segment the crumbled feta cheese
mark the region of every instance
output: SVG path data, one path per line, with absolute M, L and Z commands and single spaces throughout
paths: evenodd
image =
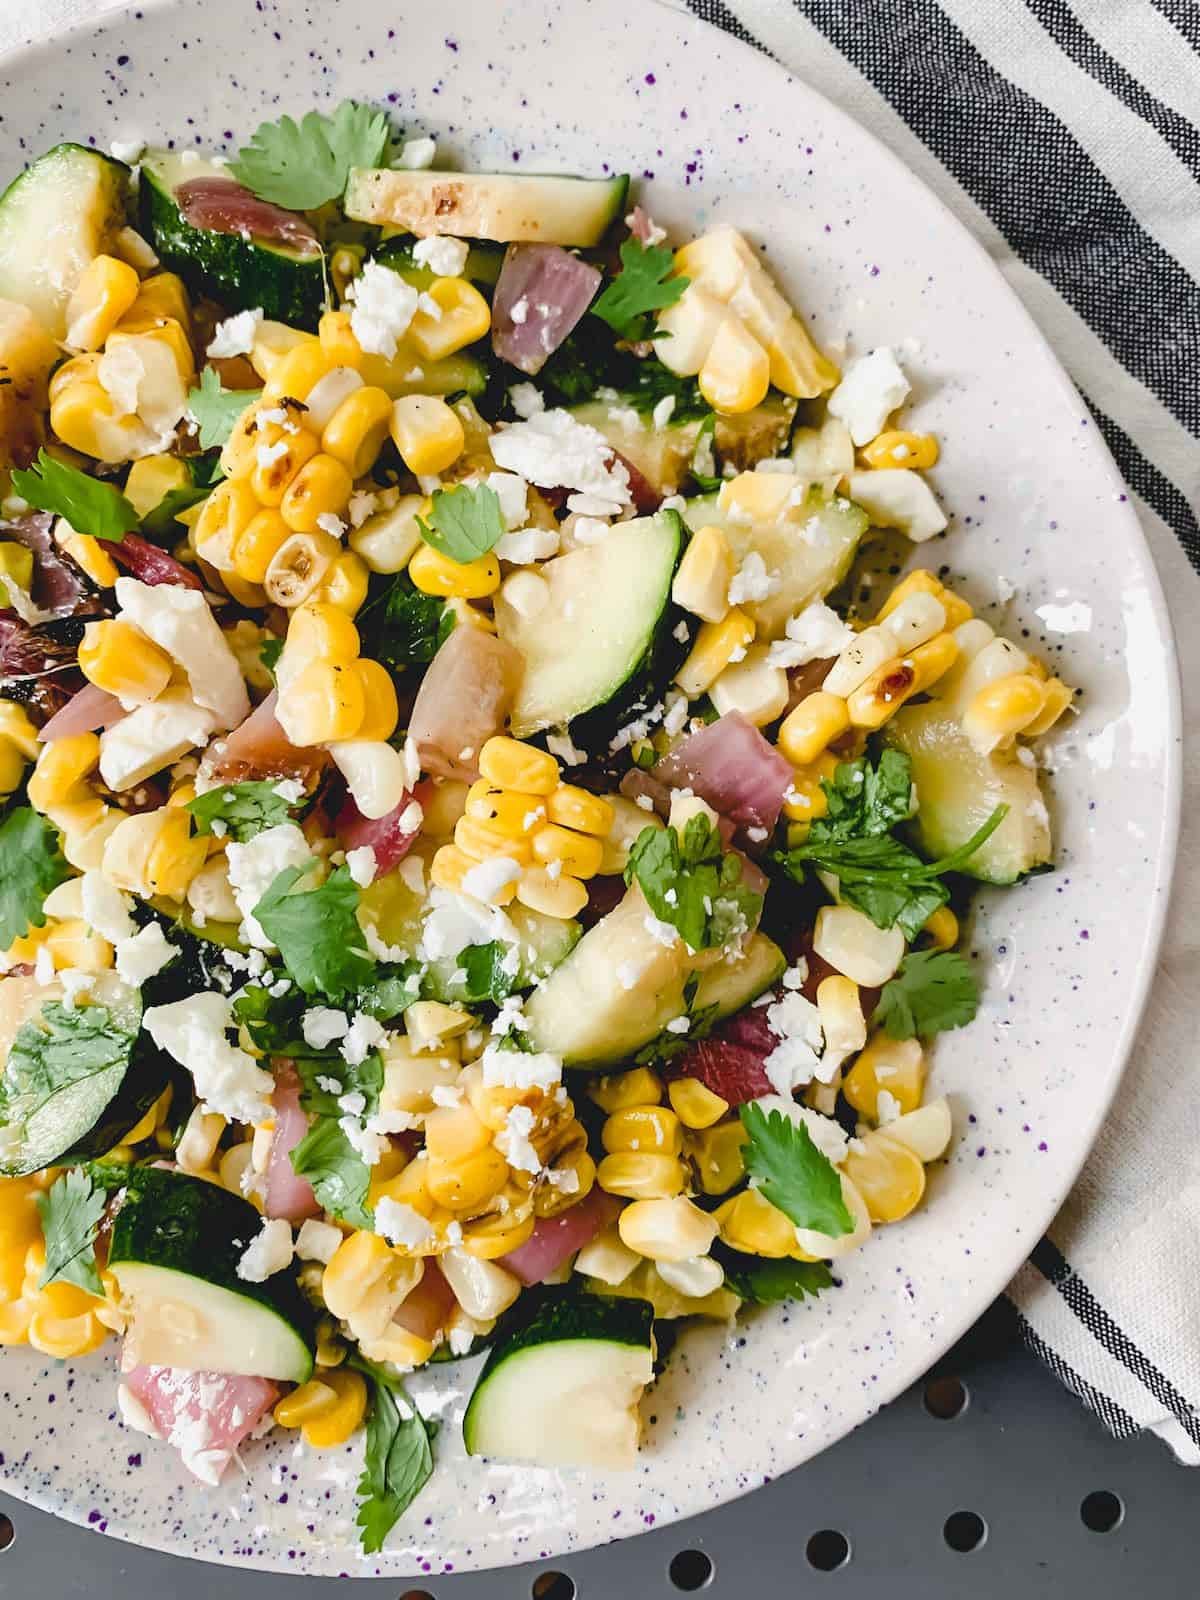
M 172 584 L 148 585 L 132 577 L 119 577 L 114 592 L 124 620 L 132 622 L 184 669 L 195 705 L 213 712 L 221 729 L 234 728 L 249 716 L 250 704 L 241 669 L 202 592 Z
M 361 1012 L 356 1014 L 341 1045 L 341 1054 L 348 1064 L 355 1065 L 362 1063 L 370 1052 L 384 1043 L 387 1037 L 386 1031 L 376 1018 Z
M 434 1230 L 425 1218 L 408 1204 L 383 1196 L 374 1203 L 375 1231 L 391 1244 L 414 1250 L 430 1242 L 434 1236 Z
M 783 973 L 781 981 L 783 987 L 788 990 L 801 990 L 808 979 L 809 969 L 807 960 L 801 955 L 795 963 Z
M 276 462 L 288 454 L 289 445 L 287 440 L 281 438 L 270 444 L 264 443 L 257 445 L 255 452 L 256 461 L 259 468 L 267 470 Z
M 296 778 L 287 778 L 277 781 L 273 786 L 273 793 L 290 805 L 298 804 L 305 796 L 305 787 L 302 781 Z
M 115 945 L 115 964 L 120 979 L 138 988 L 163 969 L 178 953 L 175 946 L 170 943 L 159 922 L 151 922 L 135 934 L 117 941 Z
M 805 1127 L 818 1150 L 836 1165 L 844 1158 L 850 1142 L 848 1136 L 835 1119 L 798 1104 L 788 1096 L 769 1095 L 760 1097 L 754 1102 L 766 1113 L 778 1111 L 798 1126 Z M 752 1177 L 751 1186 L 758 1186 Z
M 464 1092 L 460 1086 L 454 1085 L 435 1084 L 430 1091 L 430 1097 L 434 1105 L 441 1108 L 454 1109 L 463 1104 L 464 1098 Z
M 81 881 L 81 899 L 83 919 L 93 931 L 114 945 L 131 938 L 137 930 L 129 911 L 130 898 L 106 879 L 99 869 L 91 869 L 84 872 Z
M 301 1032 L 306 1043 L 315 1050 L 324 1050 L 335 1041 L 345 1038 L 350 1026 L 349 1018 L 344 1011 L 317 1005 L 305 1011 L 301 1019 Z
M 588 759 L 587 753 L 579 750 L 573 743 L 568 734 L 564 731 L 548 733 L 546 737 L 547 750 L 561 762 L 567 765 L 577 765 L 585 763 Z
M 820 1077 L 821 1055 L 824 1043 L 817 1007 L 797 990 L 789 990 L 766 1010 L 769 1029 L 781 1041 L 764 1060 L 763 1067 L 768 1079 L 779 1094 L 787 1096 L 796 1088 Z
M 494 1143 L 514 1170 L 535 1173 L 541 1170 L 542 1163 L 529 1137 L 534 1128 L 535 1120 L 533 1111 L 526 1105 L 518 1105 L 511 1108 L 507 1114 L 504 1126 L 494 1137 Z
M 387 1119 L 374 1118 L 371 1125 L 365 1126 L 355 1115 L 347 1114 L 339 1118 L 338 1125 L 351 1146 L 367 1166 L 374 1167 L 391 1147 L 387 1135 L 388 1129 L 374 1125 Z
M 399 167 L 408 170 L 421 170 L 431 167 L 436 155 L 436 140 L 427 136 L 404 141 L 399 154 Z
M 35 982 L 40 986 L 46 986 L 55 981 L 56 971 L 53 955 L 49 947 L 43 944 L 38 947 L 34 965 L 34 972 Z
M 490 1045 L 485 1049 L 482 1059 L 483 1082 L 486 1087 L 508 1087 L 524 1092 L 534 1088 L 549 1091 L 562 1081 L 562 1058 L 548 1052 L 530 1053 Z
M 521 297 L 511 305 L 509 315 L 513 325 L 522 326 L 527 320 L 529 308 L 527 298 Z
M 571 534 L 577 544 L 587 547 L 595 545 L 603 541 L 612 532 L 612 525 L 608 522 L 596 517 L 577 515 L 572 525 Z
M 683 496 L 679 495 L 671 495 L 663 499 L 660 506 L 660 510 L 671 510 L 682 513 L 686 510 L 687 502 Z
M 910 394 L 910 385 L 891 348 L 884 346 L 851 362 L 844 371 L 841 381 L 828 397 L 827 413 L 845 422 L 855 446 L 865 446 L 881 432 L 888 417 Z
M 295 1240 L 295 1254 L 300 1259 L 328 1264 L 342 1242 L 343 1236 L 336 1226 L 318 1219 L 308 1218 L 302 1224 Z
M 359 529 L 380 505 L 380 495 L 372 491 L 357 491 L 351 495 L 348 505 L 349 520 L 352 528 Z
M 375 261 L 366 261 L 361 275 L 347 288 L 347 298 L 351 304 L 351 329 L 364 351 L 391 359 L 395 356 L 398 342 L 408 330 L 420 298 L 417 290 L 397 273 Z
M 679 1015 L 666 1023 L 666 1031 L 675 1034 L 682 1035 L 687 1033 L 691 1025 L 690 1018 L 686 1015 Z
M 412 257 L 415 264 L 429 269 L 435 276 L 454 277 L 461 276 L 466 265 L 469 253 L 469 246 L 467 241 L 447 236 L 433 236 L 417 240 L 412 249 Z
M 96 981 L 97 974 L 68 969 L 59 973 L 59 980 L 63 988 L 63 1003 L 65 1009 L 72 1010 L 76 999 L 90 992 Z
M 420 856 L 411 855 L 404 858 L 397 869 L 400 879 L 414 895 L 423 895 L 425 888 L 425 875 L 424 862 Z
M 651 796 L 643 793 L 635 796 L 635 804 L 640 808 L 648 812 L 654 811 L 654 802 Z
M 730 582 L 728 596 L 729 606 L 736 606 L 746 601 L 755 602 L 765 600 L 780 587 L 780 578 L 778 572 L 768 573 L 762 555 L 756 550 L 750 549 L 746 554 L 738 571 Z
M 341 540 L 348 531 L 348 524 L 333 512 L 323 512 L 318 515 L 316 519 L 318 529 L 336 540 Z
M 567 509 L 598 515 L 615 515 L 631 502 L 628 470 L 615 457 L 610 442 L 596 429 L 581 423 L 566 410 L 558 409 L 536 413 L 527 420 L 516 422 L 494 435 L 489 442 L 495 463 L 542 487 L 564 487 L 577 493 L 568 496 Z
M 457 956 L 466 948 L 498 941 L 511 946 L 517 943 L 518 935 L 513 923 L 498 908 L 486 905 L 468 895 L 434 886 L 430 892 L 428 900 L 429 909 L 423 924 L 421 940 L 416 953 L 421 960 L 430 961 Z
M 643 920 L 643 925 L 646 931 L 655 942 L 667 948 L 673 948 L 679 941 L 679 934 L 672 924 L 658 919 L 651 914 L 647 914 Z
M 315 1080 L 318 1087 L 324 1092 L 337 1098 L 341 1096 L 345 1087 L 341 1080 L 326 1074 L 317 1074 Z
M 112 140 L 110 147 L 110 153 L 114 159 L 131 166 L 137 163 L 145 149 L 145 141 L 138 138 Z
M 545 409 L 544 397 L 531 382 L 523 382 L 511 386 L 509 390 L 509 398 L 513 409 L 517 416 L 523 420 L 527 420 Z
M 882 1127 L 897 1120 L 903 1114 L 903 1108 L 898 1099 L 885 1089 L 879 1089 L 877 1093 L 876 1110 L 877 1123 Z
M 186 692 L 166 690 L 158 700 L 139 706 L 101 734 L 99 768 L 102 780 L 111 789 L 119 793 L 136 786 L 163 769 L 190 749 L 205 746 L 219 722 L 212 712 L 192 703 Z
M 299 827 L 289 821 L 264 830 L 245 843 L 231 842 L 225 847 L 229 882 L 243 919 L 241 926 L 242 938 L 261 950 L 273 950 L 274 946 L 254 917 L 253 911 L 279 873 L 287 868 L 307 865 L 312 859 L 312 850 Z
M 514 473 L 496 471 L 489 473 L 484 481 L 498 497 L 502 514 L 509 530 L 521 527 L 528 515 L 528 485 L 522 477 Z
M 262 308 L 257 307 L 242 311 L 218 323 L 206 351 L 208 357 L 221 359 L 250 354 L 264 315 Z
M 290 1266 L 295 1252 L 290 1224 L 282 1218 L 270 1219 L 264 1218 L 260 1231 L 243 1252 L 236 1266 L 237 1276 L 247 1282 L 260 1283 Z
M 363 845 L 347 852 L 345 862 L 353 881 L 361 887 L 369 887 L 374 880 L 377 872 L 377 861 L 374 849 L 369 845 Z
M 461 886 L 464 893 L 489 904 L 506 888 L 520 877 L 521 871 L 520 863 L 509 857 L 496 855 L 469 869 L 463 876 Z
M 767 660 L 769 666 L 785 668 L 802 666 L 814 660 L 837 657 L 857 636 L 832 608 L 820 601 L 813 601 L 802 611 L 788 620 L 785 630 L 786 638 L 775 641 L 769 646 Z
M 269 1102 L 275 1081 L 245 1050 L 228 1042 L 226 1031 L 234 1026 L 231 1003 L 225 995 L 205 991 L 169 1004 L 146 1009 L 141 1022 L 157 1046 L 189 1071 L 194 1081 L 196 1094 L 205 1107 L 231 1120 L 253 1124 L 272 1119 L 274 1113 Z

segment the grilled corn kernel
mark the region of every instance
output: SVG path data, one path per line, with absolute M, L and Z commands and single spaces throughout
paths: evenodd
M 1074 695 L 1072 689 L 1057 678 L 1048 680 L 1044 685 L 1045 696 L 1042 710 L 1034 720 L 1027 724 L 1021 733 L 1027 738 L 1038 737 L 1048 731 L 1053 726 L 1072 703 Z
M 357 670 L 357 663 L 341 664 L 331 661 L 315 660 L 308 663 L 280 693 L 277 708 L 278 721 L 293 744 L 305 746 L 354 739 L 366 713 L 364 680 Z
M 91 683 L 125 701 L 144 703 L 154 700 L 168 685 L 172 672 L 172 660 L 133 624 L 119 620 L 102 620 L 87 624 L 79 649 L 78 658 L 80 670 Z
M 843 1085 L 843 1092 L 850 1105 L 862 1115 L 874 1121 L 879 1120 L 878 1097 L 884 1091 L 895 1099 L 901 1114 L 907 1114 L 920 1106 L 924 1091 L 926 1066 L 924 1050 L 917 1039 L 896 1040 L 881 1031 L 873 1036 L 847 1073 Z
M 366 599 L 369 586 L 370 571 L 361 558 L 352 551 L 345 550 L 332 561 L 317 591 L 320 598 L 336 606 L 352 617 L 359 611 Z
M 66 305 L 66 345 L 74 350 L 95 351 L 102 347 L 110 332 L 134 305 L 138 297 L 140 285 L 137 273 L 133 267 L 111 256 L 102 254 L 93 258 L 84 270 Z
M 597 1171 L 597 1183 L 605 1192 L 633 1199 L 669 1198 L 682 1192 L 686 1182 L 686 1174 L 682 1162 L 676 1158 L 649 1152 L 621 1152 L 608 1155 L 600 1162 Z
M 97 733 L 89 732 L 65 737 L 43 745 L 28 784 L 28 797 L 32 806 L 44 813 L 50 808 L 66 804 L 84 797 L 82 787 L 83 781 L 95 768 L 99 759 L 100 743 Z
M 625 1072 L 607 1075 L 594 1082 L 588 1090 L 588 1096 L 598 1107 L 611 1115 L 626 1108 L 659 1105 L 663 1095 L 662 1080 L 648 1067 L 637 1067 Z
M 416 516 L 428 514 L 429 504 L 425 496 L 407 495 L 399 498 L 395 504 L 373 514 L 349 534 L 348 543 L 373 572 L 392 574 L 404 569 L 422 542 Z
M 363 350 L 353 331 L 350 313 L 344 310 L 333 310 L 323 314 L 318 325 L 318 338 L 322 350 L 333 366 L 345 366 L 356 370 L 363 362 Z
M 763 727 L 783 716 L 789 697 L 789 684 L 786 671 L 770 662 L 767 644 L 751 646 L 742 660 L 729 663 L 710 687 L 709 692 L 719 716 L 737 711 L 756 727 Z
M 388 435 L 392 416 L 392 403 L 388 395 L 379 387 L 365 386 L 358 389 L 343 401 L 325 427 L 321 439 L 322 449 L 345 465 L 352 479 L 361 477 L 371 470 Z
M 455 844 L 448 844 L 440 847 L 435 853 L 430 864 L 430 878 L 432 883 L 441 888 L 461 892 L 464 879 L 469 872 L 479 865 L 479 860 L 467 854 Z M 490 904 L 501 905 L 509 903 L 516 894 L 516 885 L 510 882 L 498 891 L 490 900 Z
M 305 429 L 286 434 L 275 423 L 259 431 L 254 467 L 248 480 L 255 497 L 261 505 L 274 508 L 281 506 L 288 491 L 302 469 L 318 455 L 319 445 L 313 434 Z
M 853 1053 L 862 1049 L 866 1041 L 866 1025 L 862 1007 L 859 986 L 850 979 L 840 975 L 832 975 L 823 979 L 817 988 L 816 999 L 821 1028 L 825 1041 L 824 1060 L 831 1069 Z
M 233 570 L 233 553 L 239 540 L 260 510 L 260 504 L 247 481 L 239 479 L 221 482 L 205 500 L 191 534 L 190 541 L 198 556 L 222 572 Z
M 514 1216 L 511 1211 L 483 1217 L 464 1224 L 462 1248 L 467 1254 L 480 1260 L 495 1261 L 507 1255 L 528 1241 L 535 1227 L 536 1220 L 531 1208 L 526 1217 Z
M 481 822 L 489 823 L 512 838 L 523 838 L 547 816 L 545 798 L 499 787 L 482 778 L 468 788 L 466 799 L 465 815 Z
M 470 1104 L 463 1103 L 456 1106 L 438 1108 L 426 1116 L 424 1132 L 426 1148 L 431 1158 L 450 1163 L 472 1156 L 491 1144 L 492 1132 L 480 1119 Z
M 64 919 L 53 925 L 45 935 L 44 943 L 51 953 L 56 970 L 77 969 L 85 971 L 98 972 L 110 969 L 113 964 L 113 950 L 111 944 L 93 931 L 83 919 Z
M 103 542 L 90 535 L 79 534 L 66 523 L 65 519 L 59 518 L 54 527 L 54 540 L 98 586 L 109 588 L 114 586 L 121 571 L 103 547 Z
M 186 330 L 190 323 L 190 308 L 187 290 L 181 278 L 173 272 L 157 272 L 141 281 L 137 298 L 125 320 L 137 320 L 152 324 L 165 320 L 173 320 Z
M 920 1202 L 925 1188 L 925 1168 L 919 1157 L 905 1146 L 886 1137 L 886 1132 L 866 1132 L 852 1145 L 843 1163 L 843 1169 L 865 1201 L 868 1214 L 873 1222 L 895 1222 L 910 1214 Z
M 945 631 L 946 613 L 940 598 L 925 594 L 912 594 L 890 612 L 887 618 L 876 626 L 891 642 L 891 652 L 907 655 Z
M 265 508 L 255 515 L 235 542 L 232 553 L 233 573 L 248 583 L 263 584 L 273 558 L 292 535 L 292 531 L 285 523 L 277 510 Z
M 363 686 L 365 710 L 363 719 L 354 737 L 360 740 L 386 742 L 394 732 L 399 718 L 398 703 L 394 682 L 387 669 L 374 659 L 362 658 L 355 665 Z
M 777 1259 L 796 1256 L 798 1252 L 795 1227 L 783 1213 L 769 1203 L 758 1190 L 751 1188 L 724 1202 L 713 1214 L 723 1242 L 731 1248 L 748 1254 Z
M 490 1144 L 469 1157 L 450 1162 L 431 1156 L 428 1161 L 426 1185 L 431 1196 L 440 1205 L 453 1212 L 477 1211 L 501 1191 L 508 1178 L 508 1164 L 498 1150 Z
M 928 434 L 918 434 L 903 430 L 888 430 L 878 435 L 862 449 L 861 454 L 866 465 L 873 469 L 902 468 L 925 470 L 935 465 L 940 454 L 936 438 Z
M 544 867 L 531 867 L 523 871 L 516 885 L 516 897 L 520 903 L 541 914 L 563 920 L 570 920 L 579 914 L 587 903 L 588 893 L 586 886 L 580 879 L 563 873 L 555 879 Z
M 53 431 L 62 443 L 84 455 L 111 463 L 129 459 L 141 436 L 142 425 L 134 415 L 117 417 L 112 399 L 96 378 L 79 377 L 65 386 L 50 401 L 50 421 Z
M 949 589 L 944 589 L 940 597 L 946 613 L 946 628 L 953 632 L 973 617 L 973 609 L 967 601 Z
M 349 1368 L 339 1367 L 335 1370 L 324 1370 L 321 1379 L 312 1379 L 296 1388 L 276 1405 L 273 1415 L 276 1423 L 284 1428 L 301 1430 L 305 1443 L 314 1449 L 329 1449 L 345 1443 L 361 1424 L 366 1412 L 367 1394 L 365 1381 L 360 1373 Z
M 672 599 L 676 604 L 711 623 L 720 623 L 729 611 L 728 591 L 737 567 L 728 542 L 722 530 L 711 524 L 698 530 L 691 538 L 672 584 Z
M 948 906 L 941 906 L 934 911 L 926 921 L 921 930 L 928 940 L 928 947 L 938 951 L 951 949 L 957 942 L 959 933 L 958 919 Z
M 701 394 L 716 412 L 727 414 L 741 414 L 752 410 L 763 401 L 770 385 L 770 360 L 764 348 L 736 316 L 729 315 L 721 323 L 700 369 L 698 381 Z
M 462 421 L 441 397 L 413 394 L 394 401 L 391 423 L 391 434 L 396 447 L 409 470 L 418 476 L 441 473 L 458 459 L 464 448 L 465 434 Z
M 290 608 L 300 605 L 316 594 L 342 550 L 338 541 L 325 531 L 295 533 L 279 548 L 269 564 L 263 584 L 266 597 L 271 603 Z
M 622 1210 L 618 1218 L 618 1232 L 623 1243 L 638 1254 L 656 1261 L 681 1261 L 706 1254 L 720 1231 L 717 1220 L 684 1196 L 660 1199 L 635 1199 L 632 1204 Z
M 288 483 L 279 505 L 282 518 L 295 532 L 313 534 L 322 528 L 322 519 L 331 515 L 340 519 L 347 507 L 353 488 L 353 481 L 345 466 L 330 454 L 320 453 L 312 456 Z
M 611 830 L 615 813 L 609 801 L 573 785 L 561 784 L 546 798 L 546 814 L 550 823 L 603 839 Z
M 559 766 L 553 756 L 526 743 L 498 734 L 487 740 L 479 750 L 479 766 L 482 777 L 500 789 L 514 789 L 529 795 L 548 797 L 559 784 Z
M 24 707 L 15 701 L 0 699 L 0 741 L 13 744 L 27 760 L 36 760 L 43 747 L 38 740 L 37 732 Z
M 600 839 L 549 823 L 537 829 L 532 836 L 532 851 L 537 860 L 546 865 L 557 862 L 563 872 L 582 879 L 593 877 L 599 870 L 603 854 L 603 847 Z
M 778 730 L 777 744 L 781 752 L 796 766 L 804 767 L 816 762 L 831 742 L 847 731 L 851 720 L 847 701 L 821 689 L 805 697 L 785 719 Z
M 904 576 L 891 592 L 881 607 L 875 619 L 876 623 L 881 623 L 907 599 L 914 594 L 925 594 L 940 600 L 945 592 L 943 585 L 934 573 L 926 569 L 915 569 Z
M 0 574 L 10 579 L 19 588 L 28 592 L 32 584 L 34 572 L 33 552 L 28 547 L 14 543 L 2 542 L 0 546 Z
M 846 702 L 850 724 L 872 732 L 882 726 L 917 690 L 917 672 L 913 661 L 895 656 L 875 670 L 859 687 L 852 691 Z
M 720 622 L 705 622 L 699 630 L 692 649 L 675 676 L 675 682 L 691 700 L 706 692 L 738 653 L 747 649 L 754 639 L 756 625 L 741 608 L 733 607 Z
M 674 1110 L 662 1105 L 638 1105 L 619 1110 L 608 1117 L 601 1131 L 602 1146 L 607 1154 L 646 1151 L 659 1155 L 678 1156 L 682 1150 L 682 1132 L 680 1120 Z
M 427 594 L 445 597 L 453 596 L 468 600 L 482 598 L 495 592 L 500 586 L 500 570 L 497 558 L 491 552 L 468 563 L 459 563 L 443 555 L 429 544 L 423 543 L 409 562 L 408 573 L 415 587 Z
M 826 750 L 817 760 L 801 770 L 797 770 L 785 798 L 783 811 L 791 823 L 806 824 L 825 816 L 828 811 L 828 798 L 823 784 L 833 780 L 839 762 L 838 757 Z
M 495 825 L 464 814 L 455 825 L 454 843 L 477 863 L 496 857 L 507 857 L 522 866 L 532 864 L 533 849 L 529 838 L 517 836 Z
M 265 406 L 261 399 L 255 398 L 239 415 L 222 449 L 219 460 L 222 471 L 230 479 L 248 478 L 259 468 L 258 451 L 260 447 L 287 435 L 276 425 L 272 436 L 271 425 L 259 431 L 259 419 L 262 412 L 274 409 Z
M 464 278 L 436 278 L 426 292 L 437 309 L 437 315 L 422 303 L 413 317 L 408 336 L 423 359 L 435 362 L 453 354 L 485 336 L 491 324 L 491 313 L 487 302 L 475 287 Z
M 262 397 L 263 404 L 268 407 L 277 406 L 285 397 L 303 402 L 314 385 L 337 365 L 350 364 L 333 356 L 316 341 L 307 341 L 293 347 L 275 361 L 265 382 Z
M 667 1086 L 670 1103 L 682 1125 L 690 1130 L 702 1130 L 714 1126 L 729 1109 L 729 1103 L 698 1080 L 684 1077 L 673 1081 Z
M 208 841 L 200 836 L 191 836 L 191 815 L 180 809 L 164 809 L 160 831 L 148 854 L 146 865 L 146 881 L 152 892 L 177 901 L 183 898 L 191 881 L 204 866 L 208 855 Z
M 974 747 L 982 754 L 989 753 L 1035 722 L 1043 711 L 1046 695 L 1044 686 L 1033 675 L 1017 673 L 987 684 L 974 695 L 961 719 L 963 730 Z
M 153 511 L 169 492 L 191 485 L 191 476 L 184 462 L 179 458 L 167 455 L 147 456 L 133 463 L 127 476 L 123 492 L 141 518 Z

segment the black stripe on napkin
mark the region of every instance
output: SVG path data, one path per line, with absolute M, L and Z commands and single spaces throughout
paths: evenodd
M 1018 1312 L 1018 1321 L 1022 1340 L 1033 1354 L 1037 1356 L 1062 1383 L 1099 1416 L 1106 1428 L 1117 1438 L 1129 1438 L 1141 1431 L 1130 1415 L 1116 1402 L 1082 1378 L 1054 1349 L 1045 1343 L 1022 1314 Z
M 1173 24 L 1194 49 L 1200 52 L 1200 12 L 1195 5 L 1195 0 L 1151 0 L 1152 4 Z
M 1154 95 L 1089 34 L 1063 0 L 1025 0 L 1026 5 L 1067 56 L 1157 132 L 1196 176 L 1200 179 L 1200 130 Z
M 1111 1356 L 1122 1364 L 1176 1419 L 1194 1442 L 1200 1447 L 1200 1419 L 1185 1398 L 1114 1321 L 1070 1264 L 1049 1238 L 1043 1238 L 1031 1254 L 1030 1261 L 1056 1289 L 1079 1320 Z
M 1101 412 L 1085 394 L 1084 399 L 1126 483 L 1173 529 L 1193 568 L 1200 573 L 1200 520 L 1182 491 L 1144 456 L 1132 439 L 1110 418 Z
M 751 45 L 768 55 L 772 55 L 728 9 L 720 0 L 688 0 L 689 8 L 702 20 L 719 27 L 745 43 Z

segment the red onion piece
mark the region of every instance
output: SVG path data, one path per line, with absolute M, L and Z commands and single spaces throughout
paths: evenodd
M 740 712 L 731 712 L 687 737 L 653 767 L 655 780 L 677 787 L 688 787 L 742 829 L 773 829 L 777 823 L 784 797 L 794 778 L 791 765 Z
M 315 256 L 320 253 L 320 244 L 316 234 L 302 216 L 262 200 L 231 178 L 200 177 L 178 185 L 173 195 L 187 222 L 200 229 L 284 243 L 304 254 Z
M 473 626 L 457 626 L 435 655 L 421 683 L 410 717 L 409 732 L 418 747 L 423 768 L 437 776 L 472 781 L 478 776 L 478 754 L 483 744 L 504 727 L 524 665 L 519 652 L 506 642 Z
M 599 287 L 602 275 L 600 270 L 555 244 L 509 244 L 493 296 L 492 341 L 496 356 L 531 376 L 538 374 L 548 357 L 560 346 L 585 314 Z
M 308 1132 L 308 1118 L 300 1104 L 300 1081 L 294 1065 L 290 1060 L 282 1058 L 275 1063 L 275 1088 L 272 1095 L 275 1123 L 266 1175 L 266 1215 L 271 1218 L 283 1218 L 294 1224 L 317 1215 L 322 1209 L 308 1180 L 294 1172 L 290 1154 Z
M 133 533 L 126 533 L 120 541 L 106 541 L 106 549 L 117 563 L 146 585 L 172 584 L 199 590 L 204 588 L 199 576 L 153 544 Z
M 298 778 L 311 788 L 329 761 L 327 752 L 315 747 L 297 747 L 290 742 L 274 715 L 278 692 L 272 690 L 244 722 L 226 736 L 213 764 L 213 775 L 219 783 L 292 777 Z
M 30 597 L 35 605 L 60 617 L 76 614 L 82 601 L 89 600 L 89 609 L 97 609 L 84 578 L 74 563 L 68 560 L 55 544 L 52 531 L 54 519 L 49 513 L 36 512 L 0 523 L 0 540 L 19 543 L 31 551 L 34 559 L 34 566 Z
M 240 1444 L 251 1435 L 282 1393 L 281 1386 L 270 1379 L 140 1365 L 122 1372 L 122 1381 L 145 1409 L 164 1440 L 182 1436 L 197 1440 L 198 1450 L 206 1453 L 206 1464 L 220 1477 Z
M 347 796 L 334 824 L 334 830 L 342 847 L 348 851 L 366 846 L 372 849 L 375 857 L 375 876 L 380 877 L 393 870 L 404 857 L 419 834 L 419 827 L 407 832 L 400 827 L 400 820 L 413 799 L 423 806 L 428 801 L 432 787 L 428 782 L 418 785 L 411 795 L 407 794 L 393 811 L 376 820 L 364 818 L 351 796 Z
M 538 1220 L 530 1237 L 524 1244 L 499 1259 L 497 1264 L 514 1274 L 526 1287 L 543 1282 L 561 1267 L 566 1260 L 594 1238 L 615 1219 L 621 1208 L 621 1201 L 601 1190 L 597 1184 L 582 1201 L 556 1216 Z
M 419 1338 L 432 1341 L 445 1324 L 456 1303 L 453 1291 L 433 1259 L 426 1258 L 423 1277 L 393 1314 L 393 1321 Z
M 92 684 L 88 683 L 45 723 L 38 733 L 38 740 L 47 743 L 76 734 L 109 728 L 127 714 L 114 696 Z
M 660 505 L 663 497 L 630 459 L 619 452 L 613 451 L 613 458 L 624 466 L 628 475 L 630 494 L 635 508 L 640 515 L 648 515 L 656 511 Z
M 665 1064 L 664 1071 L 669 1078 L 692 1077 L 734 1106 L 775 1091 L 762 1064 L 780 1042 L 767 1023 L 768 1004 L 751 1006 L 716 1026 L 707 1038 L 690 1044 L 686 1050 Z

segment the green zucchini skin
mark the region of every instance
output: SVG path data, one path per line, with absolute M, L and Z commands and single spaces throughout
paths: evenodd
M 70 1164 L 102 1157 L 122 1143 L 160 1097 L 174 1073 L 174 1062 L 143 1033 L 135 1044 L 130 1064 L 118 1091 L 94 1125 L 53 1163 Z

